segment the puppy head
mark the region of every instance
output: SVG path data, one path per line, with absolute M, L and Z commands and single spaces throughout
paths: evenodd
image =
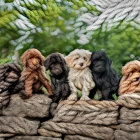
M 41 51 L 39 51 L 36 49 L 30 49 L 26 51 L 25 51 L 23 55 L 21 57 L 21 62 L 23 66 L 23 67 L 28 68 L 28 67 L 33 70 L 35 70 L 40 67 L 41 64 L 43 67 L 45 59 L 40 52 Z
M 91 52 L 87 50 L 81 49 L 77 49 L 73 51 L 69 54 L 69 55 L 65 57 L 66 62 L 69 66 L 70 67 L 72 68 L 81 70 L 89 66 L 91 62 L 90 60 L 91 56 Z
M 62 54 L 58 53 L 53 53 L 49 55 L 46 59 L 44 64 L 46 69 L 46 70 L 50 70 L 50 72 L 54 75 L 58 76 L 62 74 L 63 72 L 67 71 L 66 63 L 64 58 Z
M 107 69 L 110 68 L 112 63 L 112 62 L 106 54 L 105 52 L 100 50 L 101 51 L 98 51 L 94 53 L 92 53 L 91 60 L 91 67 L 90 65 L 91 70 L 98 73 L 102 73 L 109 70 Z

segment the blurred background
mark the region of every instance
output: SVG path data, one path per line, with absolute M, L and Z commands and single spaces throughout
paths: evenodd
M 54 52 L 58 52 L 62 53 L 66 55 L 71 51 L 77 48 L 87 49 L 91 51 L 94 51 L 102 49 L 106 51 L 106 52 L 113 61 L 113 67 L 121 74 L 121 67 L 127 62 L 135 59 L 140 60 L 140 0 L 0 0 L 0 64 L 13 61 L 18 62 L 20 57 L 24 51 L 30 48 L 36 48 L 42 52 L 45 57 L 49 54 Z

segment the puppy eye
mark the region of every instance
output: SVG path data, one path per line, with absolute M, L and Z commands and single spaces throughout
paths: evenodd
M 138 79 L 140 78 L 136 78 L 136 81 L 140 80 Z
M 77 57 L 73 60 L 77 60 L 79 58 Z
M 85 60 L 87 60 L 87 58 L 85 57 L 82 58 Z

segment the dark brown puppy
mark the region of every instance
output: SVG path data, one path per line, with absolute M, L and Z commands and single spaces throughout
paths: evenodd
M 95 85 L 96 85 L 94 89 L 92 90 L 90 94 L 90 98 L 93 97 L 97 90 L 101 91 L 102 96 L 101 100 L 109 100 L 114 98 L 112 96 L 115 92 L 118 96 L 118 90 L 120 78 L 117 73 L 111 66 L 112 62 L 109 58 L 104 51 L 98 51 L 94 53 L 92 53 L 91 59 L 91 63 L 90 68 L 92 72 L 93 78 L 94 82 L 95 80 Z
M 46 58 L 45 63 L 46 70 L 50 70 L 50 75 L 52 87 L 53 94 L 52 97 L 53 102 L 58 103 L 61 99 L 64 100 L 70 95 L 70 90 L 68 82 L 68 73 L 69 71 L 64 58 L 62 54 L 58 53 L 53 53 L 51 54 Z

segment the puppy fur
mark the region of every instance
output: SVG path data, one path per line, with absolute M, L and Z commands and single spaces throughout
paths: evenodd
M 52 90 L 48 80 L 46 77 L 45 72 L 44 63 L 45 59 L 40 52 L 36 49 L 30 49 L 26 51 L 25 51 L 21 58 L 21 62 L 23 66 L 23 71 L 21 75 L 21 79 L 25 79 L 25 91 L 27 95 L 24 95 L 28 97 L 32 96 L 33 91 L 34 92 L 38 92 L 42 91 L 42 84 L 48 91 L 49 95 L 52 95 Z
M 61 100 L 65 100 L 70 94 L 70 88 L 68 82 L 68 74 L 69 70 L 67 66 L 66 67 L 66 63 L 63 55 L 59 53 L 53 53 L 51 54 L 46 58 L 45 63 L 46 70 L 50 70 L 50 74 L 52 90 L 53 94 L 51 97 L 53 101 L 53 102 L 57 103 Z
M 68 99 L 69 100 L 77 100 L 77 89 L 81 90 L 82 92 L 82 96 L 80 100 L 90 100 L 89 96 L 89 92 L 95 85 L 95 84 L 92 77 L 91 71 L 88 66 L 89 66 L 91 62 L 90 60 L 91 56 L 91 52 L 87 50 L 81 49 L 77 49 L 73 51 L 69 54 L 69 55 L 65 57 L 66 61 L 66 62 L 70 68 L 70 71 L 68 77 L 70 88 L 72 93 L 71 94 Z
M 96 92 L 96 91 L 100 91 L 102 95 L 101 101 L 102 100 L 108 100 L 113 99 L 112 95 L 115 93 L 118 94 L 118 90 L 120 78 L 117 73 L 111 66 L 112 62 L 109 58 L 104 51 L 101 50 L 94 53 L 93 51 L 91 58 L 91 63 L 90 68 L 92 72 L 93 78 L 95 82 L 95 87 L 92 91 L 91 89 L 90 98 L 94 98 L 93 97 Z

